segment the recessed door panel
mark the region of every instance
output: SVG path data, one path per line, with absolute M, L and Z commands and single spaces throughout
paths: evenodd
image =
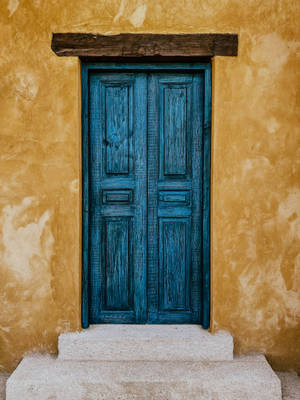
M 163 173 L 167 176 L 184 176 L 187 171 L 187 121 L 186 108 L 187 98 L 186 87 L 180 87 L 172 85 L 169 85 L 163 89 L 163 109 L 162 113 L 163 119 L 162 133 L 163 153 Z
M 162 77 L 159 84 L 159 98 L 157 98 L 160 104 L 160 112 L 159 131 L 160 141 L 159 145 L 160 161 L 160 179 L 176 179 L 185 178 L 190 175 L 190 163 L 191 159 L 190 150 L 190 125 L 191 127 L 190 111 L 192 76 L 185 76 L 185 78 L 180 80 L 173 77 L 170 79 Z
M 133 242 L 131 224 L 131 218 L 121 217 L 106 217 L 103 223 L 104 227 L 102 241 L 104 247 L 102 265 L 105 274 L 104 287 L 105 295 L 104 310 L 133 310 L 133 283 L 132 264 L 132 248 Z
M 121 82 L 113 85 L 104 85 L 105 107 L 104 113 L 105 117 L 105 148 L 106 152 L 105 163 L 106 174 L 118 174 L 125 175 L 129 173 L 129 162 L 131 138 L 130 136 L 133 108 L 128 104 L 132 102 L 132 85 L 125 85 Z
M 190 287 L 189 288 L 190 274 L 190 223 L 189 218 L 159 218 L 159 276 L 159 311 L 189 311 Z

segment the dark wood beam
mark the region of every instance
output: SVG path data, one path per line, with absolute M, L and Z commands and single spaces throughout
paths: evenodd
M 114 35 L 107 35 L 84 33 L 54 33 L 52 38 L 51 49 L 59 56 L 98 57 L 103 57 L 107 58 L 114 57 L 130 58 L 151 57 L 177 57 L 181 58 L 188 57 L 238 56 L 238 35 L 226 33 L 225 34 L 215 33 L 191 34 L 136 34 L 130 33 Z

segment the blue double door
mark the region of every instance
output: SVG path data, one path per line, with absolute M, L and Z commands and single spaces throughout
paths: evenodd
M 203 146 L 204 74 L 197 72 L 113 72 L 93 71 L 89 76 L 88 94 L 89 170 L 89 323 L 201 323 L 203 295 L 202 273 L 203 209 L 202 193 L 203 185 Z

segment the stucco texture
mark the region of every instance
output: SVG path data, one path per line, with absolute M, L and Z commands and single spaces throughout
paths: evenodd
M 239 34 L 239 57 L 218 57 L 213 60 L 212 170 L 212 330 L 225 329 L 233 334 L 237 352 L 263 351 L 275 369 L 293 369 L 300 372 L 300 146 L 299 119 L 300 112 L 299 71 L 299 36 L 300 3 L 296 0 L 209 0 L 115 0 L 82 1 L 68 0 L 1 0 L 0 8 L 0 230 L 0 371 L 11 371 L 25 353 L 30 351 L 55 352 L 59 332 L 80 329 L 80 281 L 81 277 L 80 212 L 81 203 L 80 186 L 81 173 L 80 162 L 80 64 L 77 58 L 59 58 L 50 50 L 51 32 L 90 32 L 110 34 L 124 32 L 178 33 L 231 32 Z

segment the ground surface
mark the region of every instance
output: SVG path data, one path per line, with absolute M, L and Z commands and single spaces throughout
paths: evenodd
M 5 400 L 5 388 L 6 380 L 8 379 L 9 375 L 7 374 L 0 374 L 0 400 Z
M 277 372 L 282 384 L 283 400 L 300 400 L 300 377 L 296 373 L 290 372 Z M 5 374 L 0 374 L 0 400 L 5 400 L 5 385 L 7 378 L 8 380 L 9 375 Z
M 299 400 L 300 398 L 300 376 L 295 373 L 291 372 L 277 372 L 277 374 L 281 381 L 282 386 L 283 400 Z

